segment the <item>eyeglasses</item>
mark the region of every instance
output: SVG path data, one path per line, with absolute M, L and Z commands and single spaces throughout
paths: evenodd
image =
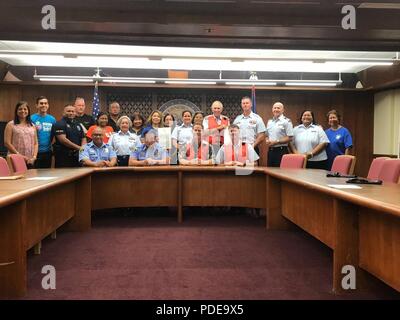
M 98 136 L 102 136 L 102 134 L 92 134 L 93 137 Z

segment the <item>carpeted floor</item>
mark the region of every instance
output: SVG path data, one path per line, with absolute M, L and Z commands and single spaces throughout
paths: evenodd
M 157 208 L 138 210 L 132 213 L 122 213 L 118 211 L 98 213 L 93 216 L 93 229 L 89 232 L 80 233 L 60 232 L 55 240 L 44 240 L 41 256 L 28 255 L 28 293 L 25 299 L 217 299 L 383 299 L 399 299 L 400 295 L 380 282 L 375 281 L 373 289 L 361 294 L 357 293 L 337 297 L 331 293 L 332 273 L 332 254 L 331 250 L 302 231 L 265 231 L 265 219 L 257 219 L 242 213 L 210 211 L 206 209 L 185 211 L 185 223 L 178 225 L 173 212 Z M 57 272 L 56 290 L 43 290 L 41 286 L 42 277 L 41 268 L 45 265 L 53 265 Z

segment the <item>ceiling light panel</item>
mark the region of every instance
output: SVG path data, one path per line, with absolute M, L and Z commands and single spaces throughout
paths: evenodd
M 380 65 L 379 59 L 389 60 L 395 58 L 396 52 L 354 52 L 306 50 L 281 50 L 247 49 L 195 48 L 106 45 L 67 43 L 32 42 L 16 41 L 0 41 L 0 60 L 14 66 L 82 67 L 105 68 L 158 69 L 164 70 L 171 69 L 183 70 L 226 71 L 295 72 L 338 73 L 355 73 L 374 65 Z M 325 63 L 316 63 L 312 61 L 329 61 Z M 344 59 L 356 62 L 340 61 Z M 373 60 L 379 61 L 373 64 Z M 369 60 L 365 62 L 359 60 Z

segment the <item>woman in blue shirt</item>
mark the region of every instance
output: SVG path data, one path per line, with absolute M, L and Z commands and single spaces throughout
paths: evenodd
M 328 169 L 330 170 L 332 166 L 335 157 L 339 155 L 345 155 L 349 154 L 351 149 L 353 145 L 352 138 L 351 134 L 348 129 L 340 125 L 341 117 L 339 113 L 335 110 L 328 111 L 327 117 L 330 128 L 325 131 L 326 135 L 327 135 L 330 142 L 326 149 L 327 154 L 328 158 Z

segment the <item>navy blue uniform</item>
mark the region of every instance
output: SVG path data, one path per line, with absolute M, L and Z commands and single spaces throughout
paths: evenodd
M 53 146 L 55 158 L 55 168 L 70 167 L 79 167 L 79 150 L 71 149 L 64 145 L 59 142 L 58 136 L 65 134 L 67 139 L 76 144 L 81 146 L 82 139 L 86 136 L 80 123 L 76 122 L 75 119 L 69 119 L 64 117 L 53 126 L 52 129 L 56 141 Z

